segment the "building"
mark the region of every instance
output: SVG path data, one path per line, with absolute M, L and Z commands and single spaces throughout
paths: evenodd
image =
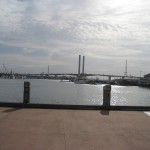
M 144 74 L 144 78 L 140 78 L 139 82 L 139 86 L 150 87 L 150 73 L 145 75 Z
M 145 75 L 144 74 L 144 78 L 150 78 L 150 73 Z

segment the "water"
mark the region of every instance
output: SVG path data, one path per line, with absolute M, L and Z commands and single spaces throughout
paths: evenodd
M 31 86 L 30 101 L 32 103 L 54 104 L 65 104 L 86 105 L 102 105 L 103 95 L 103 86 L 105 85 L 92 85 L 80 84 L 76 84 L 69 82 L 61 82 L 57 80 L 38 80 L 34 79 L 30 80 L 5 79 L 0 79 L 0 102 L 22 102 L 23 100 L 23 89 L 24 81 L 30 81 Z M 143 88 L 135 86 L 112 86 L 111 101 L 111 105 L 132 106 L 150 106 L 150 89 Z

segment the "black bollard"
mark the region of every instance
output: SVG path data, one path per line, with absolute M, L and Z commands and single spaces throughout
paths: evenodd
M 111 92 L 111 85 L 105 85 L 103 88 L 103 106 L 110 106 Z
M 26 82 L 25 80 L 24 85 L 24 94 L 23 103 L 29 103 L 30 101 L 30 82 Z

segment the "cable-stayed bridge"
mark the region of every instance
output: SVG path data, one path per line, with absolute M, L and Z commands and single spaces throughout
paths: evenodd
M 92 76 L 99 77 L 108 77 L 108 81 L 111 81 L 112 78 L 129 79 L 138 79 L 141 77 L 133 76 L 128 76 L 127 71 L 127 60 L 126 62 L 125 71 L 124 75 L 107 74 L 97 73 L 99 74 L 95 73 L 86 73 L 84 72 L 85 64 L 85 56 L 83 56 L 82 63 L 82 73 L 81 70 L 81 55 L 79 55 L 78 69 L 78 73 L 49 73 L 49 64 L 48 67 L 48 72 L 44 74 L 44 73 L 39 74 L 35 74 L 27 73 L 29 74 L 23 73 L 25 74 L 19 73 L 12 73 L 12 70 L 11 73 L 7 73 L 9 72 L 7 71 L 5 66 L 3 63 L 3 66 L 5 70 L 5 72 L 4 73 L 0 73 L 0 77 L 2 78 L 3 77 L 13 78 L 11 77 L 22 78 L 47 78 L 53 76 L 55 77 L 53 78 L 57 78 L 59 76 L 70 76 L 70 78 L 73 77 L 78 77 L 76 78 L 85 77 L 90 77 L 88 76 L 94 77 Z
M 55 73 L 43 74 L 45 73 L 39 74 L 34 74 L 18 73 L 13 74 L 9 73 L 0 73 L 0 77 L 4 77 L 8 76 L 6 77 L 11 77 L 13 76 L 17 78 L 19 77 L 22 78 L 20 77 L 25 78 L 44 78 L 52 76 L 54 77 L 63 76 L 78 77 L 78 74 L 74 73 Z M 134 79 L 138 79 L 141 77 L 133 76 L 126 76 L 122 75 L 108 74 L 97 74 L 87 73 L 83 73 L 85 74 L 80 74 L 80 76 L 89 77 L 95 77 L 93 76 L 98 77 L 108 77 L 108 80 L 111 80 L 113 78 L 120 78 L 122 79 L 127 78 Z

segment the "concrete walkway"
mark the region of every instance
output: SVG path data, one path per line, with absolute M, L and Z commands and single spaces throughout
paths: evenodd
M 150 117 L 143 112 L 115 111 L 108 112 L 104 111 L 102 112 L 98 111 L 82 110 L 65 110 L 43 109 L 22 109 L 8 108 L 0 107 L 0 150 L 150 150 Z

